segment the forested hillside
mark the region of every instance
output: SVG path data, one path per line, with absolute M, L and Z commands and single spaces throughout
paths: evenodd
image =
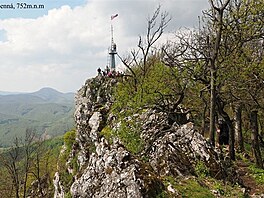
M 33 129 L 37 133 L 45 138 L 56 137 L 54 136 L 60 135 L 69 130 L 73 128 L 73 116 L 74 98 L 74 94 L 70 93 L 64 94 L 50 88 L 44 88 L 36 92 L 24 94 L 16 94 L 0 95 L 0 147 L 5 147 L 10 145 L 15 137 L 22 137 L 25 133 L 27 129 Z

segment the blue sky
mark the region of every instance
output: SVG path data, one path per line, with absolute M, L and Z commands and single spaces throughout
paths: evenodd
M 0 5 L 10 4 L 12 3 L 16 9 L 11 10 L 9 9 L 1 9 L 0 12 L 0 19 L 15 18 L 35 18 L 48 14 L 48 10 L 56 8 L 59 8 L 64 5 L 68 5 L 73 8 L 77 6 L 83 5 L 89 0 L 29 0 L 23 1 L 5 0 L 0 0 Z M 19 3 L 19 2 L 28 4 L 29 5 L 44 5 L 44 9 L 21 9 L 17 8 L 17 3 Z
M 207 0 L 27 0 L 23 1 L 7 0 L 0 0 L 0 5 L 19 2 L 25 2 L 30 5 L 44 5 L 46 9 L 26 9 L 22 10 L 18 9 L 0 9 L 0 58 L 1 62 L 0 67 L 0 91 L 25 92 L 31 92 L 36 91 L 44 87 L 51 87 L 63 92 L 74 92 L 80 88 L 88 78 L 95 76 L 98 67 L 104 68 L 107 64 L 108 50 L 111 41 L 110 34 L 110 15 L 117 14 L 119 16 L 112 21 L 114 28 L 114 39 L 117 45 L 118 54 L 122 57 L 126 57 L 132 49 L 135 49 L 138 43 L 139 35 L 143 36 L 146 32 L 147 22 L 147 18 L 152 15 L 155 9 L 160 5 L 162 10 L 168 12 L 172 19 L 160 42 L 165 42 L 169 39 L 172 40 L 176 31 L 183 27 L 192 28 L 198 24 L 197 20 L 202 11 L 209 6 Z M 123 69 L 121 62 L 116 59 L 118 69 Z

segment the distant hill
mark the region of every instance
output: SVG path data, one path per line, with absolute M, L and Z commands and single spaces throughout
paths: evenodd
M 42 88 L 42 89 L 38 91 L 31 94 L 33 96 L 34 96 L 38 97 L 42 99 L 46 102 L 61 103 L 65 103 L 69 102 L 72 103 L 74 98 L 74 94 L 72 93 L 62 93 L 57 91 L 57 90 L 50 88 Z
M 5 94 L 0 94 L 0 147 L 4 147 L 9 146 L 12 142 L 13 138 L 17 136 L 23 136 L 27 128 L 33 129 L 40 135 L 45 134 L 46 137 L 52 137 L 63 134 L 64 132 L 69 130 L 73 128 L 74 124 L 73 120 L 74 104 L 74 93 L 61 93 L 54 89 L 50 88 L 44 88 L 40 90 L 32 93 L 21 93 L 17 94 L 15 93 Z
M 14 93 L 6 94 L 9 92 L 0 92 L 0 104 L 3 103 L 50 103 L 72 103 L 74 98 L 74 93 L 62 93 L 54 89 L 50 88 L 43 88 L 38 91 L 31 93 Z

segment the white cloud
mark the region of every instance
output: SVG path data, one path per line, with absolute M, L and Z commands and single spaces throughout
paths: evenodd
M 95 75 L 97 67 L 104 67 L 107 62 L 107 50 L 110 43 L 110 15 L 118 13 L 119 17 L 112 21 L 114 25 L 114 35 L 120 55 L 125 54 L 129 48 L 136 46 L 137 40 L 139 34 L 144 34 L 146 27 L 146 18 L 151 15 L 157 6 L 161 4 L 163 10 L 167 10 L 172 16 L 172 21 L 168 30 L 172 31 L 183 25 L 192 26 L 196 20 L 198 14 L 208 5 L 203 1 L 156 0 L 134 1 L 127 0 L 123 1 L 107 1 L 93 0 L 87 2 L 85 5 L 72 8 L 68 6 L 50 10 L 47 15 L 34 19 L 29 19 L 17 18 L 0 20 L 0 31 L 5 33 L 4 38 L 0 43 L 1 58 L 0 90 L 15 91 L 34 91 L 46 86 L 50 86 L 64 92 L 71 91 L 77 91 L 88 77 Z

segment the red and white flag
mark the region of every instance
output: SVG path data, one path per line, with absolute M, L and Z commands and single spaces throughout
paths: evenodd
M 111 16 L 111 20 L 112 20 L 118 16 L 118 14 L 113 15 Z

